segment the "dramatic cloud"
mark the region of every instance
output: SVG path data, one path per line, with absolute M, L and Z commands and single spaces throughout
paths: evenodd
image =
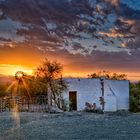
M 52 59 L 56 58 L 60 60 L 65 66 L 67 70 L 72 69 L 78 72 L 83 65 L 85 72 L 89 72 L 95 69 L 106 69 L 123 71 L 128 70 L 132 71 L 136 71 L 140 70 L 139 61 L 140 49 L 139 45 L 140 35 L 140 7 L 139 9 L 140 2 L 135 0 L 132 6 L 132 0 L 2 0 L 0 3 L 0 50 L 1 58 L 5 60 L 6 53 L 11 55 L 15 54 L 16 58 L 17 57 L 21 59 L 25 62 L 22 55 L 20 56 L 22 48 L 24 50 L 23 52 L 29 57 L 29 50 L 32 57 L 36 57 L 36 61 L 46 55 Z M 6 62 L 0 61 L 2 63 L 8 63 L 8 58 Z M 32 51 L 37 53 L 33 56 Z M 18 56 L 17 50 L 20 50 Z
M 119 0 L 104 0 L 109 3 L 113 6 L 117 7 L 119 4 Z

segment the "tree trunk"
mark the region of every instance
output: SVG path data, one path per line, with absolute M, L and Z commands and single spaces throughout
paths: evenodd
M 53 96 L 53 99 L 55 104 L 58 108 L 60 108 L 60 106 L 59 103 L 57 102 L 56 95 L 53 89 L 53 86 L 52 83 L 50 82 L 50 89 L 51 89 L 51 92 Z M 51 96 L 52 97 L 52 96 Z M 52 99 L 52 98 L 51 98 Z

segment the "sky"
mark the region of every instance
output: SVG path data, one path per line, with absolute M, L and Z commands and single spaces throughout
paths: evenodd
M 123 73 L 127 74 L 128 79 L 133 80 L 140 80 L 140 41 L 140 1 L 136 0 L 60 0 L 20 0 L 0 0 L 0 75 L 13 75 L 20 70 L 32 75 L 33 70 L 40 64 L 45 57 L 52 61 L 59 61 L 63 66 L 63 76 L 80 77 L 86 77 L 88 74 L 104 70 L 112 72 Z

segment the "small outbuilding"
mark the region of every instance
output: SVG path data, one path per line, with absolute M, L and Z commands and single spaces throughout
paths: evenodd
M 113 112 L 119 110 L 128 110 L 129 108 L 129 81 L 125 80 L 107 80 L 102 78 L 100 79 L 81 78 L 66 78 L 65 81 L 66 81 L 68 85 L 68 89 L 63 94 L 63 98 L 67 101 L 69 102 L 69 108 L 70 106 L 72 110 L 78 110 L 76 111 L 84 110 L 85 108 L 85 104 L 88 103 L 92 104 L 96 104 L 96 107 L 101 109 L 106 112 Z

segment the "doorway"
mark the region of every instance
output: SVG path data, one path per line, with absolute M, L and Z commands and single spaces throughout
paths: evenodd
M 77 110 L 77 91 L 70 91 L 69 94 L 70 108 L 71 112 L 73 110 Z

